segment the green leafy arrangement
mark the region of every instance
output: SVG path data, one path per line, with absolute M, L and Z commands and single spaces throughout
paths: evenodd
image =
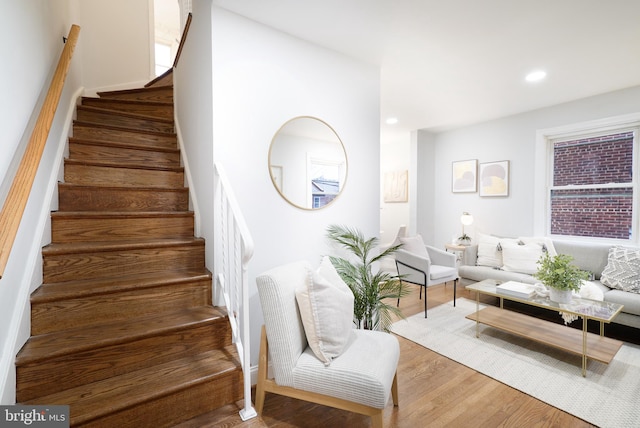
M 564 254 L 559 254 L 553 257 L 546 253 L 538 260 L 539 269 L 534 276 L 547 286 L 562 290 L 579 291 L 583 280 L 588 279 L 589 274 L 571 263 L 574 257 Z
M 330 225 L 327 230 L 327 235 L 330 240 L 348 250 L 353 256 L 354 261 L 339 257 L 330 256 L 330 260 L 341 277 L 354 293 L 354 322 L 358 328 L 369 329 L 380 329 L 388 332 L 393 320 L 391 316 L 395 315 L 404 318 L 400 309 L 393 304 L 397 299 L 406 295 L 408 290 L 402 288 L 398 276 L 385 272 L 379 271 L 374 273 L 371 265 L 392 254 L 403 245 L 392 246 L 376 255 L 371 255 L 373 250 L 377 248 L 379 240 L 375 237 L 367 239 L 359 230 L 339 225 Z M 384 299 L 393 299 L 391 304 L 387 303 Z

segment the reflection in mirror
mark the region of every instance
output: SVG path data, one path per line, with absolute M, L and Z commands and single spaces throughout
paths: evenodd
M 347 169 L 346 155 L 343 144 L 333 129 L 326 123 L 319 119 L 311 117 L 297 117 L 288 121 L 277 131 L 272 140 L 269 153 L 269 165 L 272 182 L 278 191 L 288 202 L 297 207 L 305 209 L 318 209 L 330 204 L 342 191 L 346 179 Z

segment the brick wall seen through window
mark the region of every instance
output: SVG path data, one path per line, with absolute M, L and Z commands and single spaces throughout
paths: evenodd
M 551 217 L 551 233 L 555 235 L 580 236 L 623 239 L 629 239 L 632 227 L 633 209 L 633 189 L 632 185 L 634 132 L 626 132 L 568 141 L 553 142 L 553 185 L 550 195 Z

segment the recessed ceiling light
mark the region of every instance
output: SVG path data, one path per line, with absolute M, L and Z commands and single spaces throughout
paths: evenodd
M 537 70 L 530 73 L 526 76 L 526 80 L 529 82 L 536 82 L 541 80 L 545 78 L 546 76 L 546 72 L 542 70 Z
M 398 123 L 398 118 L 394 117 L 390 117 L 386 119 L 385 123 L 389 125 L 394 125 Z

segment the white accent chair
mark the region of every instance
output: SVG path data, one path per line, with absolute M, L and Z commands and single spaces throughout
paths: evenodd
M 308 344 L 296 299 L 295 289 L 309 280 L 311 268 L 308 262 L 295 262 L 269 270 L 256 278 L 257 286 L 265 323 L 262 329 L 256 395 L 256 407 L 258 414 L 262 414 L 266 392 L 278 394 L 371 416 L 373 427 L 383 427 L 383 412 L 391 394 L 395 406 L 398 402 L 397 393 L 397 366 L 399 358 L 399 344 L 396 337 L 385 332 L 352 329 L 345 351 L 326 366 L 313 352 Z M 269 358 L 272 364 L 274 378 L 268 378 Z
M 401 283 L 406 282 L 412 283 L 420 286 L 420 298 L 422 298 L 422 287 L 425 288 L 424 308 L 425 312 L 425 319 L 427 316 L 427 293 L 426 288 L 433 285 L 454 281 L 454 298 L 453 305 L 456 306 L 456 293 L 457 283 L 459 278 L 455 254 L 424 244 L 419 234 L 415 237 L 410 237 L 400 238 L 404 246 L 396 251 L 395 255 L 397 272 L 400 278 Z

